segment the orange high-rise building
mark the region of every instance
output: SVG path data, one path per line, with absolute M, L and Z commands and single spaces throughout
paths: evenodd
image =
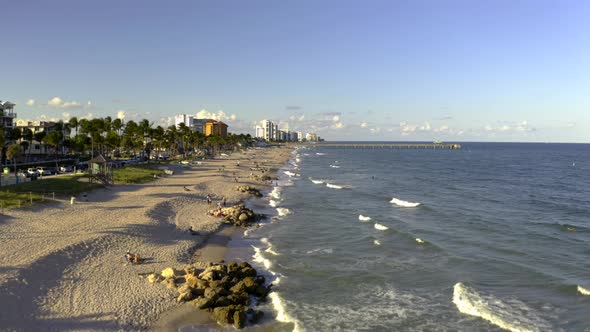
M 210 136 L 214 135 L 219 136 L 227 136 L 227 131 L 228 125 L 220 121 L 210 120 L 205 123 L 204 128 L 204 135 L 206 136 Z

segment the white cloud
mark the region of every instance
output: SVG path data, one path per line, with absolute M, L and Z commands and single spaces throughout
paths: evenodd
M 50 106 L 59 107 L 64 103 L 62 99 L 58 97 L 55 97 L 48 101 L 48 105 Z
M 203 109 L 196 114 L 196 118 L 203 119 L 211 119 L 219 121 L 236 121 L 238 117 L 234 114 L 229 115 L 224 112 L 224 111 L 220 110 L 216 113 L 211 112 L 207 111 L 209 110 Z
M 85 119 L 90 120 L 94 118 L 94 114 L 92 113 L 88 113 L 84 115 L 79 117 L 79 119 Z
M 29 99 L 26 101 L 26 105 L 29 106 L 35 106 L 36 102 L 34 99 Z
M 124 110 L 119 110 L 117 113 L 117 118 L 123 120 L 124 120 L 126 113 Z
M 336 129 L 340 129 L 344 128 L 344 126 L 342 122 L 338 122 L 334 124 L 331 127 L 331 128 Z
M 64 112 L 63 111 L 62 116 L 64 120 L 69 120 L 71 118 L 71 114 L 68 112 Z
M 47 105 L 52 107 L 61 108 L 82 108 L 82 104 L 76 101 L 65 101 L 63 100 L 59 97 L 55 97 L 48 101 Z M 91 104 L 90 100 L 87 104 L 87 105 L 91 105 Z
M 483 126 L 483 130 L 489 133 L 492 132 L 503 132 L 507 133 L 524 132 L 524 133 L 528 132 L 532 132 L 536 131 L 536 128 L 530 126 L 527 120 L 524 120 L 520 122 L 514 122 L 504 121 L 500 122 L 500 125 L 496 127 L 489 125 Z
M 368 123 L 366 122 L 362 122 L 360 125 L 361 128 L 367 128 L 368 127 Z
M 174 123 L 174 118 L 172 117 L 162 117 L 161 119 L 160 117 L 159 125 L 160 125 L 165 128 L 172 126 Z

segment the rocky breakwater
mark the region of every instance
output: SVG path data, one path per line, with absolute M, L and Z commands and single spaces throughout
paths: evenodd
M 236 188 L 236 192 L 237 191 L 250 194 L 251 195 L 258 197 L 262 197 L 263 196 L 261 192 L 257 189 L 248 185 L 242 185 L 244 186 L 239 186 Z
M 222 218 L 227 223 L 235 226 L 244 227 L 250 226 L 254 222 L 260 219 L 265 216 L 259 214 L 255 214 L 251 209 L 246 208 L 244 204 L 240 204 L 225 208 L 218 208 L 213 210 L 209 210 L 208 214 L 218 217 Z
M 272 181 L 277 180 L 277 177 L 272 177 L 268 175 L 264 175 L 252 174 L 250 175 L 250 179 L 261 182 L 268 182 Z
M 197 308 L 210 312 L 210 318 L 222 325 L 232 324 L 235 328 L 241 329 L 248 324 L 255 324 L 263 316 L 263 312 L 252 308 L 260 302 L 265 301 L 270 291 L 271 285 L 265 287 L 265 278 L 257 274 L 257 271 L 246 262 L 239 263 L 231 262 L 227 264 L 217 264 L 211 263 L 204 270 L 200 270 L 193 266 L 186 266 L 183 271 L 178 271 L 168 267 L 159 274 L 154 273 L 148 276 L 148 281 L 152 283 L 163 283 L 168 289 L 175 290 L 176 302 L 189 302 Z

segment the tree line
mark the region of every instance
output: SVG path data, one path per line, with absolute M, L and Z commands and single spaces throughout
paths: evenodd
M 34 141 L 46 144 L 52 151 L 55 156 L 67 154 L 87 155 L 94 156 L 99 153 L 105 156 L 112 156 L 122 152 L 135 155 L 144 154 L 149 157 L 154 150 L 160 153 L 166 152 L 172 155 L 187 154 L 198 150 L 202 150 L 214 155 L 223 150 L 230 150 L 240 147 L 251 146 L 253 139 L 250 134 L 229 134 L 225 136 L 205 136 L 201 133 L 192 130 L 182 122 L 178 127 L 173 125 L 166 128 L 159 125 L 155 127 L 146 119 L 137 122 L 130 120 L 125 122 L 121 119 L 108 117 L 88 119 L 73 117 L 67 121 L 58 121 L 48 132 L 44 131 L 35 133 L 29 128 L 12 128 L 10 133 L 6 133 L 7 128 L 0 128 L 0 147 L 4 146 L 8 138 L 15 143 L 3 151 L 3 158 L 12 159 L 20 155 L 29 156 Z

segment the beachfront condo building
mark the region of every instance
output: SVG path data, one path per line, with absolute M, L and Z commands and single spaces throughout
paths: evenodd
M 9 135 L 9 131 L 14 127 L 14 121 L 16 117 L 17 113 L 14 113 L 14 108 L 15 104 L 8 101 L 4 101 L 0 100 L 0 126 L 5 128 L 5 135 Z
M 274 141 L 276 136 L 275 131 L 276 125 L 272 122 L 268 120 L 262 120 L 259 125 L 256 126 L 256 132 L 255 136 L 258 138 L 261 138 L 267 141 Z
M 268 120 L 262 120 L 255 128 L 255 137 L 263 139 L 267 141 L 300 141 L 304 138 L 303 134 L 299 131 L 291 131 L 287 128 L 280 130 L 278 129 L 278 125 Z
M 207 136 L 216 135 L 223 136 L 227 136 L 227 124 L 222 122 L 211 119 L 202 119 L 196 118 L 192 115 L 182 114 L 177 114 L 175 117 L 175 126 L 179 129 L 180 124 L 184 123 L 188 128 L 194 132 L 199 132 Z
M 51 150 L 45 142 L 39 141 L 39 133 L 45 133 L 41 137 L 49 133 L 58 129 L 56 122 L 50 121 L 29 121 L 20 119 L 16 121 L 16 126 L 14 127 L 21 131 L 21 138 L 19 142 L 26 142 L 25 131 L 28 129 L 30 129 L 33 135 L 33 140 L 29 142 L 27 150 L 27 154 L 30 155 L 47 154 L 51 152 Z
M 207 136 L 227 136 L 227 131 L 228 125 L 221 121 L 211 120 L 209 120 L 205 123 L 204 128 L 204 135 Z

